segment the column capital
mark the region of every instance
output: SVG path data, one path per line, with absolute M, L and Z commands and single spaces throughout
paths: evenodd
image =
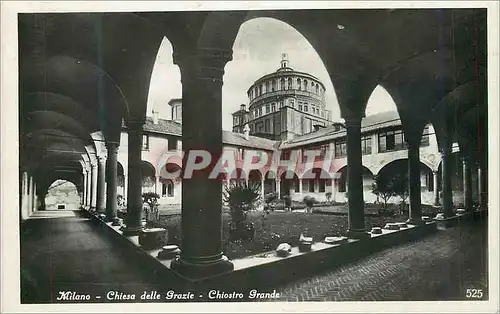
M 105 162 L 107 158 L 106 157 L 101 155 L 102 156 L 97 156 L 97 163 L 103 163 Z
M 145 119 L 131 119 L 126 121 L 126 125 L 129 131 L 142 131 L 145 123 Z
M 360 127 L 363 116 L 362 115 L 356 116 L 352 115 L 354 116 L 349 116 L 344 118 L 346 128 L 355 127 Z
M 189 80 L 206 80 L 222 84 L 223 80 L 224 68 L 227 63 L 232 60 L 232 55 L 233 53 L 231 49 L 205 48 L 198 48 L 188 52 L 173 53 L 173 62 L 179 66 L 181 74 L 181 79 L 184 83 Z

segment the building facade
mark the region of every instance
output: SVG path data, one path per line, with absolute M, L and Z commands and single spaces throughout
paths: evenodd
M 331 111 L 326 109 L 325 98 L 325 86 L 319 79 L 310 74 L 293 70 L 289 65 L 288 56 L 284 52 L 280 67 L 274 72 L 263 76 L 254 82 L 247 91 L 249 103 L 247 111 L 244 104 L 237 112 L 233 113 L 233 131 L 242 132 L 245 124 L 249 124 L 250 134 L 275 140 L 289 140 L 295 136 L 309 133 L 319 127 L 324 127 L 331 123 Z
M 327 193 L 331 193 L 331 200 L 338 202 L 347 202 L 347 153 L 346 132 L 339 122 L 302 135 L 298 135 L 289 140 L 273 140 L 263 137 L 250 135 L 250 130 L 239 132 L 223 131 L 224 153 L 234 157 L 236 169 L 229 170 L 225 183 L 235 180 L 242 180 L 260 183 L 262 187 L 262 195 L 276 191 L 280 196 L 288 195 L 295 201 L 300 201 L 306 196 L 313 196 L 319 201 L 327 201 Z M 174 114 L 170 120 L 148 117 L 144 126 L 141 172 L 143 176 L 143 192 L 150 191 L 160 195 L 159 204 L 180 206 L 181 202 L 182 180 L 168 179 L 162 178 L 162 171 L 173 172 L 180 170 L 183 161 L 180 155 L 182 148 L 182 100 L 176 99 L 169 102 Z M 396 172 L 405 173 L 408 168 L 407 149 L 400 119 L 396 110 L 365 117 L 362 121 L 362 150 L 364 201 L 370 203 L 376 202 L 377 198 L 371 191 L 375 175 L 391 175 Z M 424 127 L 420 146 L 421 182 L 422 204 L 440 204 L 441 168 L 441 156 L 433 126 L 429 124 Z M 122 131 L 118 156 L 119 193 L 126 198 L 127 176 L 127 130 L 124 126 Z M 461 203 L 463 196 L 461 164 L 458 154 L 453 154 L 454 171 L 452 177 L 454 203 Z M 243 167 L 244 157 L 247 150 L 255 151 L 267 157 L 266 164 L 245 174 Z M 318 152 L 313 161 L 307 159 L 306 151 L 314 151 Z M 458 146 L 454 145 L 453 152 L 458 153 Z M 398 202 L 399 198 L 395 197 L 390 202 Z M 474 174 L 472 179 L 475 185 L 477 178 Z

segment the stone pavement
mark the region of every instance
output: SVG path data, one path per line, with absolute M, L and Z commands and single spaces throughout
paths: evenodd
M 488 296 L 487 285 L 487 229 L 486 222 L 475 222 L 469 225 L 465 224 L 443 231 L 419 241 L 394 247 L 372 255 L 354 263 L 310 278 L 289 284 L 279 288 L 280 298 L 274 301 L 413 301 L 424 300 L 428 301 L 449 300 L 472 300 L 466 298 L 466 289 L 481 289 L 483 294 L 482 300 L 487 300 Z
M 21 303 L 46 303 L 53 302 L 58 296 L 58 291 L 75 291 L 79 293 L 88 293 L 94 298 L 99 295 L 104 299 L 106 293 L 110 290 L 115 290 L 125 293 L 158 288 L 155 276 L 136 263 L 97 227 L 87 218 L 83 217 L 79 212 L 67 211 L 41 211 L 34 213 L 21 227 Z M 106 300 L 94 300 L 94 302 L 101 302 Z

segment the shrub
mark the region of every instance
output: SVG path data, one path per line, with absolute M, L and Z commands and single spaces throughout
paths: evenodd
M 241 228 L 245 221 L 248 210 L 253 210 L 261 199 L 260 192 L 260 184 L 248 184 L 244 182 L 237 182 L 229 185 L 224 188 L 223 201 L 229 208 L 229 213 L 231 216 L 231 222 L 235 228 Z
M 288 195 L 284 195 L 280 198 L 283 200 L 285 208 L 287 208 L 291 210 L 292 202 L 291 197 Z
M 313 197 L 309 196 L 305 196 L 303 199 L 304 204 L 307 206 L 307 211 L 310 212 L 311 212 L 312 208 L 317 202 L 317 200 Z
M 267 194 L 264 196 L 264 202 L 269 205 L 271 203 L 277 200 L 278 198 L 278 194 L 276 192 L 272 192 Z

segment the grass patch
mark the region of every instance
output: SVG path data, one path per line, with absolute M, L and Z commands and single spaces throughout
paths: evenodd
M 281 243 L 285 242 L 297 247 L 300 234 L 302 233 L 306 236 L 311 236 L 318 242 L 323 240 L 325 236 L 344 236 L 348 228 L 348 215 L 314 214 L 299 212 L 271 212 L 267 214 L 255 211 L 248 214 L 248 221 L 255 223 L 255 237 L 253 241 L 240 242 L 242 241 L 232 242 L 228 241 L 228 225 L 230 221 L 230 217 L 227 213 L 223 213 L 223 228 L 222 232 L 223 240 L 223 252 L 231 259 L 238 258 L 261 253 L 275 249 Z M 161 216 L 158 225 L 168 230 L 169 238 L 169 242 L 181 246 L 181 215 L 170 215 L 168 216 Z M 368 232 L 374 226 L 382 227 L 388 222 L 404 222 L 408 217 L 404 215 L 397 215 L 393 217 L 365 216 L 365 227 Z M 423 214 L 426 215 L 433 211 L 432 207 L 423 205 Z

